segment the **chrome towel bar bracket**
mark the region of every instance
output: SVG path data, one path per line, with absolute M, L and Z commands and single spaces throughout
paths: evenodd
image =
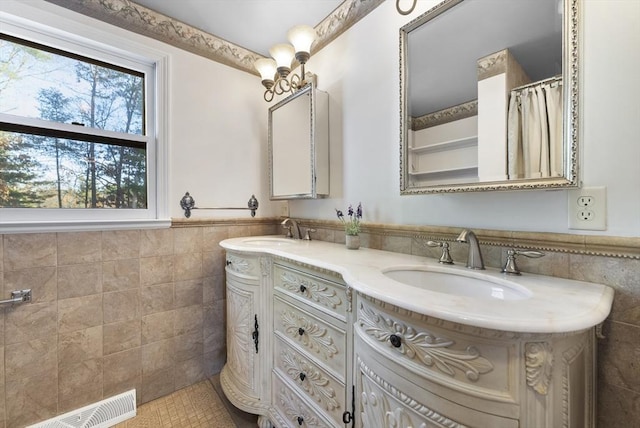
M 198 209 L 219 210 L 251 210 L 251 216 L 255 217 L 256 210 L 258 209 L 259 203 L 255 196 L 256 195 L 252 195 L 248 202 L 247 207 L 207 207 L 209 208 L 201 207 L 196 207 L 194 198 L 187 191 L 180 201 L 180 207 L 184 210 L 186 218 L 190 218 L 192 210 Z
M 24 303 L 31 302 L 32 298 L 32 294 L 31 289 L 26 289 L 22 290 L 11 291 L 11 299 L 1 300 L 0 302 L 0 306 L 11 305 L 19 303 Z

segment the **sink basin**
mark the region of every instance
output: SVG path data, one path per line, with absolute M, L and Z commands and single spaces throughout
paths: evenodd
M 246 244 L 257 246 L 265 246 L 276 247 L 293 245 L 297 242 L 292 239 L 285 238 L 281 238 L 273 237 L 275 238 L 263 237 L 258 238 L 248 238 L 242 241 L 245 245 Z
M 522 300 L 530 297 L 531 293 L 527 288 L 514 282 L 474 271 L 461 271 L 442 268 L 419 266 L 413 267 L 401 267 L 385 269 L 383 273 L 386 277 L 410 286 L 430 291 L 458 296 L 497 300 Z

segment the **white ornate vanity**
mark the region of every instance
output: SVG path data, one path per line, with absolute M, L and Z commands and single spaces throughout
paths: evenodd
M 367 249 L 349 251 L 343 245 L 268 237 L 226 239 L 221 244 L 227 251 L 227 362 L 221 374 L 222 387 L 229 400 L 240 409 L 260 415 L 260 427 L 433 427 L 518 427 L 523 428 L 594 427 L 595 329 L 609 314 L 614 291 L 602 285 L 529 274 L 513 279 L 491 269 L 479 273 L 460 266 L 444 267 L 432 259 Z M 417 284 L 422 281 L 448 286 L 440 291 Z

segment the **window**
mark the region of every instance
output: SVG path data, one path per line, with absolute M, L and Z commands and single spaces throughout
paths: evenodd
M 148 59 L 138 53 L 127 52 L 79 37 L 36 31 L 2 22 L 0 33 L 0 230 L 30 230 L 34 226 L 40 230 L 63 225 L 73 229 L 89 229 L 96 226 L 103 228 L 113 221 L 120 226 L 141 227 L 140 221 L 160 220 L 166 208 L 158 186 L 165 182 L 160 176 L 167 173 L 162 167 L 165 149 L 156 131 L 159 113 L 165 110 L 158 108 L 158 79 L 163 76 L 163 58 Z

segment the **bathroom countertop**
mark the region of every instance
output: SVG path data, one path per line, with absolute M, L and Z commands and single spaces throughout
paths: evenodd
M 292 240 L 286 243 L 281 236 L 254 237 L 226 239 L 219 244 L 225 249 L 253 253 L 267 253 L 339 273 L 350 287 L 364 294 L 414 312 L 458 323 L 498 330 L 533 333 L 563 333 L 588 329 L 602 322 L 609 314 L 613 298 L 613 289 L 605 285 L 527 273 L 520 276 L 508 276 L 493 268 L 475 272 L 462 265 L 443 266 L 434 259 L 365 248 L 350 250 L 343 245 L 319 241 Z M 475 275 L 500 283 L 510 284 L 519 289 L 526 288 L 528 296 L 517 300 L 503 300 L 499 298 L 487 298 L 469 297 L 426 290 L 393 280 L 384 275 L 386 269 L 408 267 L 444 271 L 459 275 Z

